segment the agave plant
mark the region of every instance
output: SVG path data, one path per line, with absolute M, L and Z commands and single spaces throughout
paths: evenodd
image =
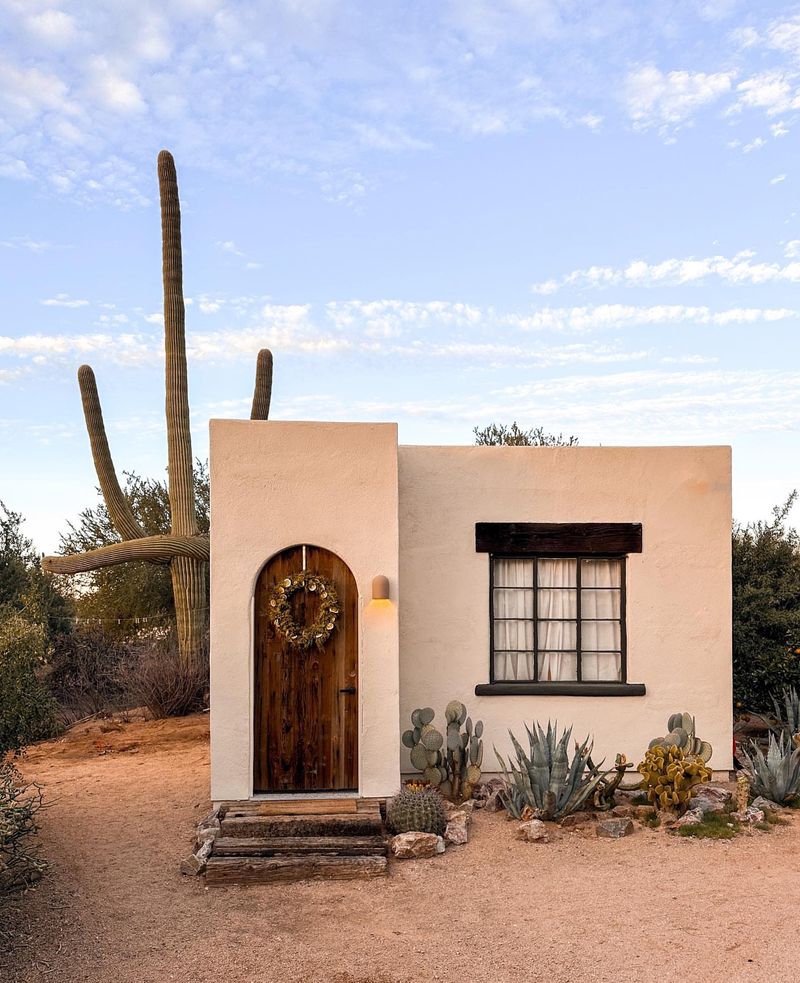
M 789 740 L 782 733 L 777 739 L 770 733 L 768 750 L 766 756 L 756 743 L 751 741 L 751 753 L 742 747 L 739 751 L 739 758 L 743 768 L 749 779 L 754 793 L 782 805 L 794 804 L 800 800 L 800 737 L 796 735 L 793 740 Z
M 507 786 L 505 796 L 507 810 L 514 818 L 521 818 L 524 808 L 529 807 L 537 818 L 548 820 L 559 819 L 579 809 L 593 794 L 606 775 L 597 768 L 588 768 L 592 747 L 589 736 L 580 744 L 576 746 L 573 758 L 569 760 L 568 748 L 573 727 L 566 729 L 557 738 L 557 722 L 554 726 L 548 721 L 546 734 L 535 720 L 532 728 L 526 727 L 531 753 L 526 753 L 513 734 L 509 733 L 516 755 L 516 763 L 509 758 L 508 766 L 495 748 Z
M 780 700 L 773 695 L 772 698 L 777 724 L 770 727 L 777 736 L 783 735 L 789 741 L 800 732 L 800 694 L 795 687 L 786 687 L 782 690 Z

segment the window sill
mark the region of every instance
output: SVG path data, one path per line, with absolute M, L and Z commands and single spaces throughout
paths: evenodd
M 644 696 L 646 692 L 645 683 L 593 682 L 582 683 L 574 682 L 496 682 L 475 685 L 476 696 L 563 696 L 596 697 L 600 696 L 619 697 Z

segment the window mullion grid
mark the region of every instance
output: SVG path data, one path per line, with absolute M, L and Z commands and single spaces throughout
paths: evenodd
M 579 556 L 576 559 L 576 587 L 577 591 L 576 608 L 576 678 L 577 682 L 582 682 L 582 652 L 581 648 L 582 644 L 581 633 L 581 560 Z
M 533 672 L 533 678 L 536 683 L 539 679 L 538 622 L 538 557 L 533 560 L 533 578 L 534 582 L 533 599 L 533 653 L 534 657 Z

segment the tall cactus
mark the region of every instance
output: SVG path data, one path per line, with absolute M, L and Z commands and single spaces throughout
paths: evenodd
M 78 378 L 86 424 L 99 485 L 112 521 L 122 541 L 80 554 L 44 557 L 43 568 L 52 573 L 77 574 L 135 560 L 170 565 L 176 616 L 179 649 L 183 662 L 189 664 L 199 656 L 203 641 L 207 567 L 210 553 L 208 536 L 199 533 L 196 510 L 190 425 L 185 337 L 185 310 L 183 297 L 180 210 L 175 164 L 172 155 L 163 149 L 157 158 L 161 208 L 166 374 L 166 411 L 168 458 L 168 482 L 172 529 L 168 535 L 145 536 L 119 484 L 107 440 L 94 372 L 87 364 L 79 367 Z M 251 419 L 267 420 L 272 388 L 272 354 L 265 348 L 258 355 Z

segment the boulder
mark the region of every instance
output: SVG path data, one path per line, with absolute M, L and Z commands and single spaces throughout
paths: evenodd
M 396 835 L 390 839 L 389 844 L 391 854 L 398 859 L 415 859 L 432 857 L 445 851 L 445 843 L 443 837 L 430 833 L 411 831 Z
M 456 813 L 464 813 L 467 819 L 467 824 L 471 823 L 473 810 L 475 807 L 475 800 L 469 799 L 458 805 L 453 803 L 448 800 L 444 799 L 443 804 L 446 817 L 449 821 Z
M 716 801 L 725 804 L 731 800 L 733 794 L 731 789 L 725 787 L 717 784 L 707 783 L 702 783 L 694 787 L 695 798 L 703 798 Z
M 577 827 L 596 820 L 596 816 L 592 813 L 585 811 L 579 811 L 564 816 L 560 821 L 560 825 L 565 828 Z
M 779 811 L 782 807 L 773 801 L 761 796 L 757 796 L 752 803 L 752 807 L 763 811 L 765 810 L 775 812 Z
M 704 794 L 702 795 L 696 795 L 692 797 L 692 812 L 699 812 L 704 815 L 708 812 L 725 812 L 725 803 L 716 798 L 710 797 Z
M 448 820 L 444 835 L 445 842 L 454 845 L 462 845 L 468 843 L 468 827 L 470 819 L 467 813 L 464 810 L 451 813 Z
M 624 818 L 632 816 L 633 807 L 627 804 L 621 804 L 619 805 L 615 805 L 610 811 L 610 816 L 617 818 Z
M 685 814 L 675 821 L 674 825 L 676 828 L 680 828 L 688 826 L 696 826 L 703 822 L 704 814 L 700 809 L 694 809 L 694 808 L 687 811 Z
M 543 821 L 537 819 L 533 819 L 529 821 L 521 823 L 516 832 L 515 837 L 525 842 L 540 842 L 545 843 L 549 842 L 550 838 L 546 825 Z
M 638 805 L 633 807 L 633 814 L 635 818 L 641 821 L 644 820 L 651 819 L 656 816 L 657 811 L 655 807 L 649 804 L 647 805 Z
M 600 837 L 618 839 L 631 834 L 636 830 L 632 820 L 626 816 L 621 818 L 612 818 L 601 820 L 597 823 L 596 830 L 596 834 Z
M 741 823 L 748 825 L 752 825 L 764 822 L 765 815 L 763 810 L 750 804 L 744 812 L 733 812 L 730 817 Z

